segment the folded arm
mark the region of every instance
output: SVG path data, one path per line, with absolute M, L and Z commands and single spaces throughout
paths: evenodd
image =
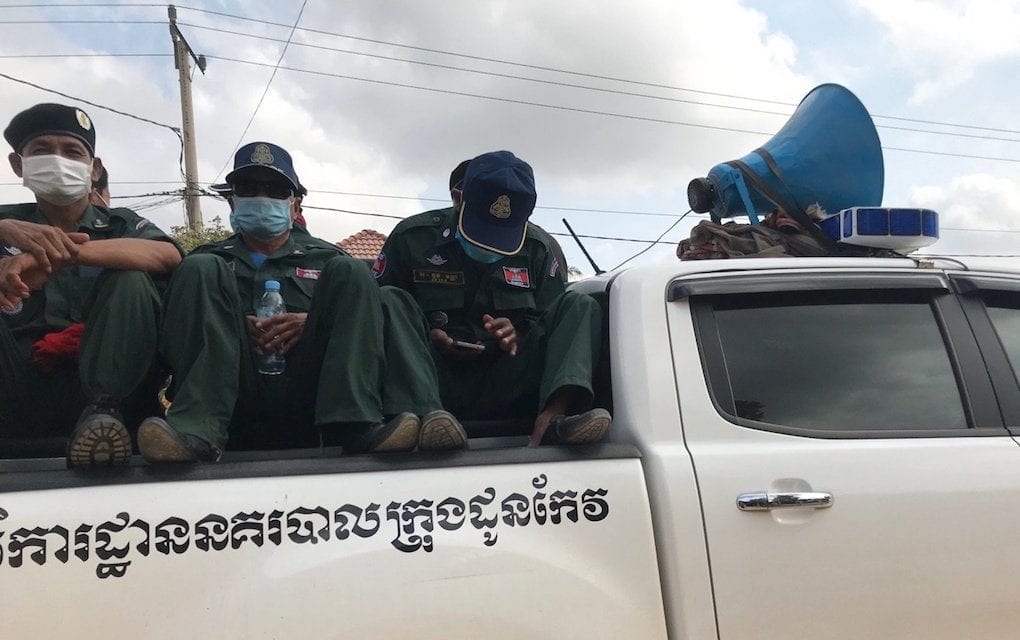
M 137 238 L 117 238 L 102 240 L 93 240 L 78 246 L 77 263 L 106 269 L 125 270 L 138 270 L 153 274 L 169 273 L 181 260 L 181 256 L 177 248 L 170 242 Z

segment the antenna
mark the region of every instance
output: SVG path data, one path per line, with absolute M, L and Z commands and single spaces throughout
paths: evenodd
M 565 218 L 561 220 L 595 271 L 595 275 L 600 275 L 606 272 L 599 268 L 586 249 Z

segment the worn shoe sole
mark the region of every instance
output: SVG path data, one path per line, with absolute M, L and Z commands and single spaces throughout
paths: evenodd
M 467 435 L 463 427 L 452 414 L 445 411 L 432 411 L 423 418 L 418 446 L 419 450 L 445 450 L 462 449 L 466 447 Z
M 603 438 L 612 421 L 610 414 L 605 409 L 594 409 L 585 413 L 574 416 L 569 416 L 560 420 L 556 425 L 556 434 L 559 442 L 566 444 L 584 444 L 598 442 Z
M 67 459 L 69 466 L 78 468 L 89 467 L 124 465 L 130 459 L 132 447 L 130 435 L 123 423 L 114 416 L 99 413 L 91 415 L 77 427 L 69 440 L 67 452 Z
M 388 434 L 378 442 L 369 447 L 371 452 L 387 453 L 412 451 L 417 444 L 421 424 L 418 417 L 412 413 L 404 412 L 389 420 L 386 424 Z
M 140 451 L 145 460 L 151 463 L 174 462 L 195 462 L 197 458 L 194 452 L 172 429 L 166 421 L 157 417 L 151 417 L 144 420 L 138 429 L 138 443 Z

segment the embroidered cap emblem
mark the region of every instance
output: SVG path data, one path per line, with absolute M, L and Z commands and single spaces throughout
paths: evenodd
M 275 159 L 266 144 L 258 144 L 255 149 L 250 158 L 251 162 L 255 164 L 266 165 L 272 165 Z
M 76 109 L 75 115 L 77 120 L 79 124 L 85 131 L 89 131 L 92 127 L 91 121 L 87 115 L 80 109 Z
M 489 211 L 492 216 L 499 219 L 504 219 L 509 218 L 511 214 L 510 199 L 508 195 L 505 194 L 498 197 L 496 201 L 491 205 Z

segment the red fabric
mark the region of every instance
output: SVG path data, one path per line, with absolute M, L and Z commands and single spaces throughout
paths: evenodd
M 76 323 L 61 331 L 49 333 L 33 344 L 33 360 L 39 369 L 44 372 L 49 372 L 61 365 L 75 362 L 78 355 L 82 333 L 84 329 L 84 323 Z

